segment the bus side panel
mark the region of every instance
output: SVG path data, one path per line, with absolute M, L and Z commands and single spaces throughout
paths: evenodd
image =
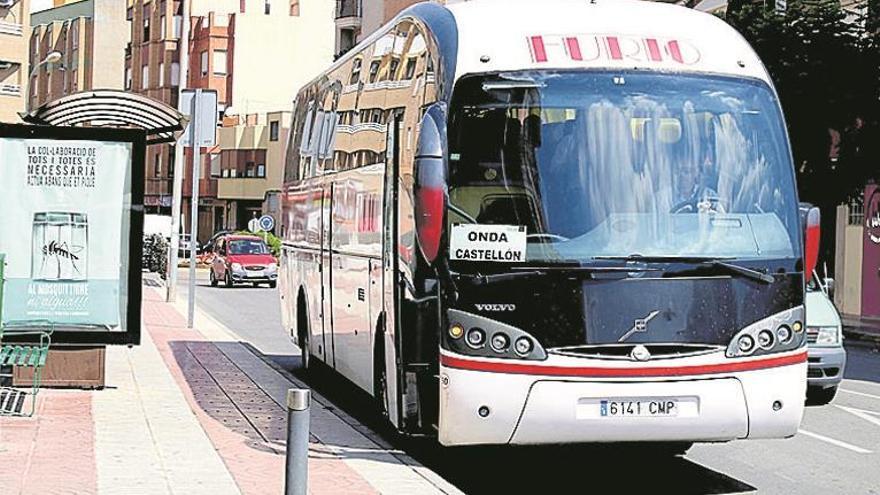
M 381 209 L 385 169 L 384 164 L 376 164 L 333 175 L 332 254 L 332 318 L 335 368 L 344 376 L 368 392 L 373 392 L 373 334 L 376 325 L 370 309 L 371 261 L 380 261 L 382 252 Z

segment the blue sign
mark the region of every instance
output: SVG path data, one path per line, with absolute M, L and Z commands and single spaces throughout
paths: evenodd
M 266 231 L 270 231 L 274 228 L 275 224 L 274 218 L 269 215 L 263 215 L 259 220 L 259 225 L 262 230 Z

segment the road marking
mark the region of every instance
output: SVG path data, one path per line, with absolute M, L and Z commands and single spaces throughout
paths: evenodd
M 872 398 L 880 400 L 880 396 L 851 390 L 842 388 L 839 388 L 839 392 L 840 391 L 851 394 L 863 396 Z
M 836 405 L 836 407 L 867 421 L 880 427 L 880 419 L 874 417 L 869 414 L 880 414 L 876 412 L 872 411 L 863 410 L 863 409 L 852 408 L 844 406 Z
M 802 429 L 798 429 L 799 434 L 800 433 L 831 444 L 843 448 L 847 449 L 860 454 L 871 454 L 872 451 L 847 443 Z

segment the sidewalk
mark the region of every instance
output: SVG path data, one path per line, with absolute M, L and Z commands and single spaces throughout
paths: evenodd
M 195 330 L 186 329 L 183 307 L 164 303 L 158 289 L 144 287 L 142 344 L 136 348 L 108 347 L 104 391 L 42 390 L 39 396 L 37 414 L 32 418 L 0 418 L 0 494 L 100 493 L 105 494 L 279 494 L 283 492 L 286 425 L 285 395 L 288 388 L 304 386 L 287 373 L 278 370 L 229 331 L 203 313 L 197 311 Z M 313 396 L 309 466 L 310 492 L 316 494 L 429 494 L 460 493 L 453 487 L 403 453 L 389 450 L 372 432 L 337 410 L 321 396 Z

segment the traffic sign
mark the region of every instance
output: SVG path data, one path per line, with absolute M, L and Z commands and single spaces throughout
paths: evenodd
M 270 231 L 274 228 L 275 224 L 274 218 L 270 215 L 264 215 L 259 218 L 259 225 L 262 230 L 266 231 Z
M 256 218 L 252 218 L 248 223 L 248 230 L 249 230 L 254 233 L 257 233 L 261 231 L 260 220 Z

